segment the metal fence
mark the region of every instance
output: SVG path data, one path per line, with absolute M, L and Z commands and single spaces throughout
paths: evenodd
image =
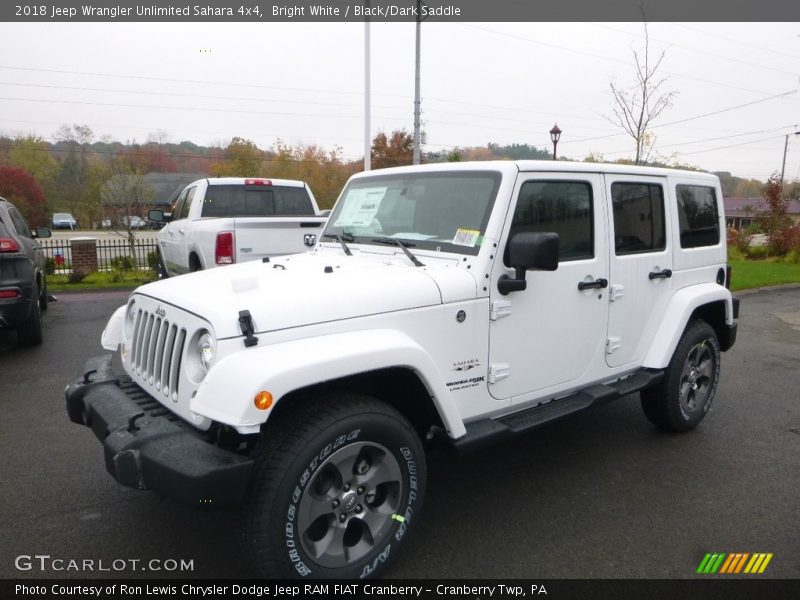
M 111 271 L 115 269 L 132 270 L 154 268 L 154 254 L 157 249 L 157 242 L 151 239 L 147 240 L 138 239 L 131 242 L 125 239 L 96 239 L 97 264 L 99 271 Z M 56 274 L 70 274 L 72 270 L 72 259 L 71 244 L 69 239 L 40 239 L 39 242 L 49 262 L 48 272 Z

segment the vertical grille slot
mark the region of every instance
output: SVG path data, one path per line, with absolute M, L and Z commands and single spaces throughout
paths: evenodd
M 168 396 L 170 392 L 170 378 L 172 367 L 172 358 L 177 331 L 177 326 L 172 324 L 168 332 L 165 342 L 162 360 L 161 377 L 161 389 L 164 395 Z
M 163 370 L 163 362 L 165 342 L 171 324 L 167 321 L 163 321 L 159 334 L 157 344 L 155 349 L 154 366 L 153 381 L 151 382 L 157 390 L 160 390 L 162 386 L 161 378 Z
M 154 321 L 154 316 L 149 313 L 144 330 L 141 345 L 140 359 L 137 368 L 137 374 L 141 374 L 146 380 L 147 374 L 147 358 Z
M 171 395 L 173 401 L 178 401 L 178 385 L 180 373 L 181 359 L 186 336 L 186 330 L 181 328 L 177 335 L 171 363 L 170 383 Z
M 154 381 L 154 364 L 156 357 L 156 348 L 161 327 L 162 321 L 161 317 L 158 317 L 154 322 L 149 344 L 147 358 L 145 375 L 150 385 L 153 385 Z

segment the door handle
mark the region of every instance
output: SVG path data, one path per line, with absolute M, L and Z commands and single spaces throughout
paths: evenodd
M 660 279 L 671 278 L 673 272 L 669 269 L 664 269 L 660 271 L 654 271 L 649 273 L 649 279 L 651 280 L 656 279 Z
M 578 290 L 582 291 L 588 289 L 600 289 L 608 287 L 608 280 L 603 278 L 599 278 L 594 281 L 590 282 L 586 282 L 582 281 L 578 283 Z

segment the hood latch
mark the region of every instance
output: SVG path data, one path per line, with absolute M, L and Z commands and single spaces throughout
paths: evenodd
M 258 338 L 254 336 L 254 327 L 251 314 L 250 314 L 249 310 L 239 311 L 239 325 L 245 337 L 244 342 L 245 347 L 251 347 L 258 344 Z

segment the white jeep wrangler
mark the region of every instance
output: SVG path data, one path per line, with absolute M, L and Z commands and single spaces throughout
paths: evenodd
M 107 469 L 118 482 L 201 506 L 242 504 L 242 541 L 257 573 L 264 576 L 370 577 L 393 558 L 419 518 L 426 485 L 425 443 L 443 441 L 461 450 L 478 448 L 606 400 L 639 392 L 646 417 L 671 432 L 693 429 L 709 411 L 720 377 L 720 353 L 734 344 L 739 303 L 730 295 L 722 198 L 717 178 L 703 173 L 613 165 L 524 161 L 429 165 L 360 173 L 349 180 L 314 251 L 151 283 L 137 289 L 109 321 L 102 338 L 103 347 L 117 352 L 124 374 L 116 375 L 109 355 L 89 360 L 84 375 L 65 390 L 70 419 L 91 427 L 104 446 Z

